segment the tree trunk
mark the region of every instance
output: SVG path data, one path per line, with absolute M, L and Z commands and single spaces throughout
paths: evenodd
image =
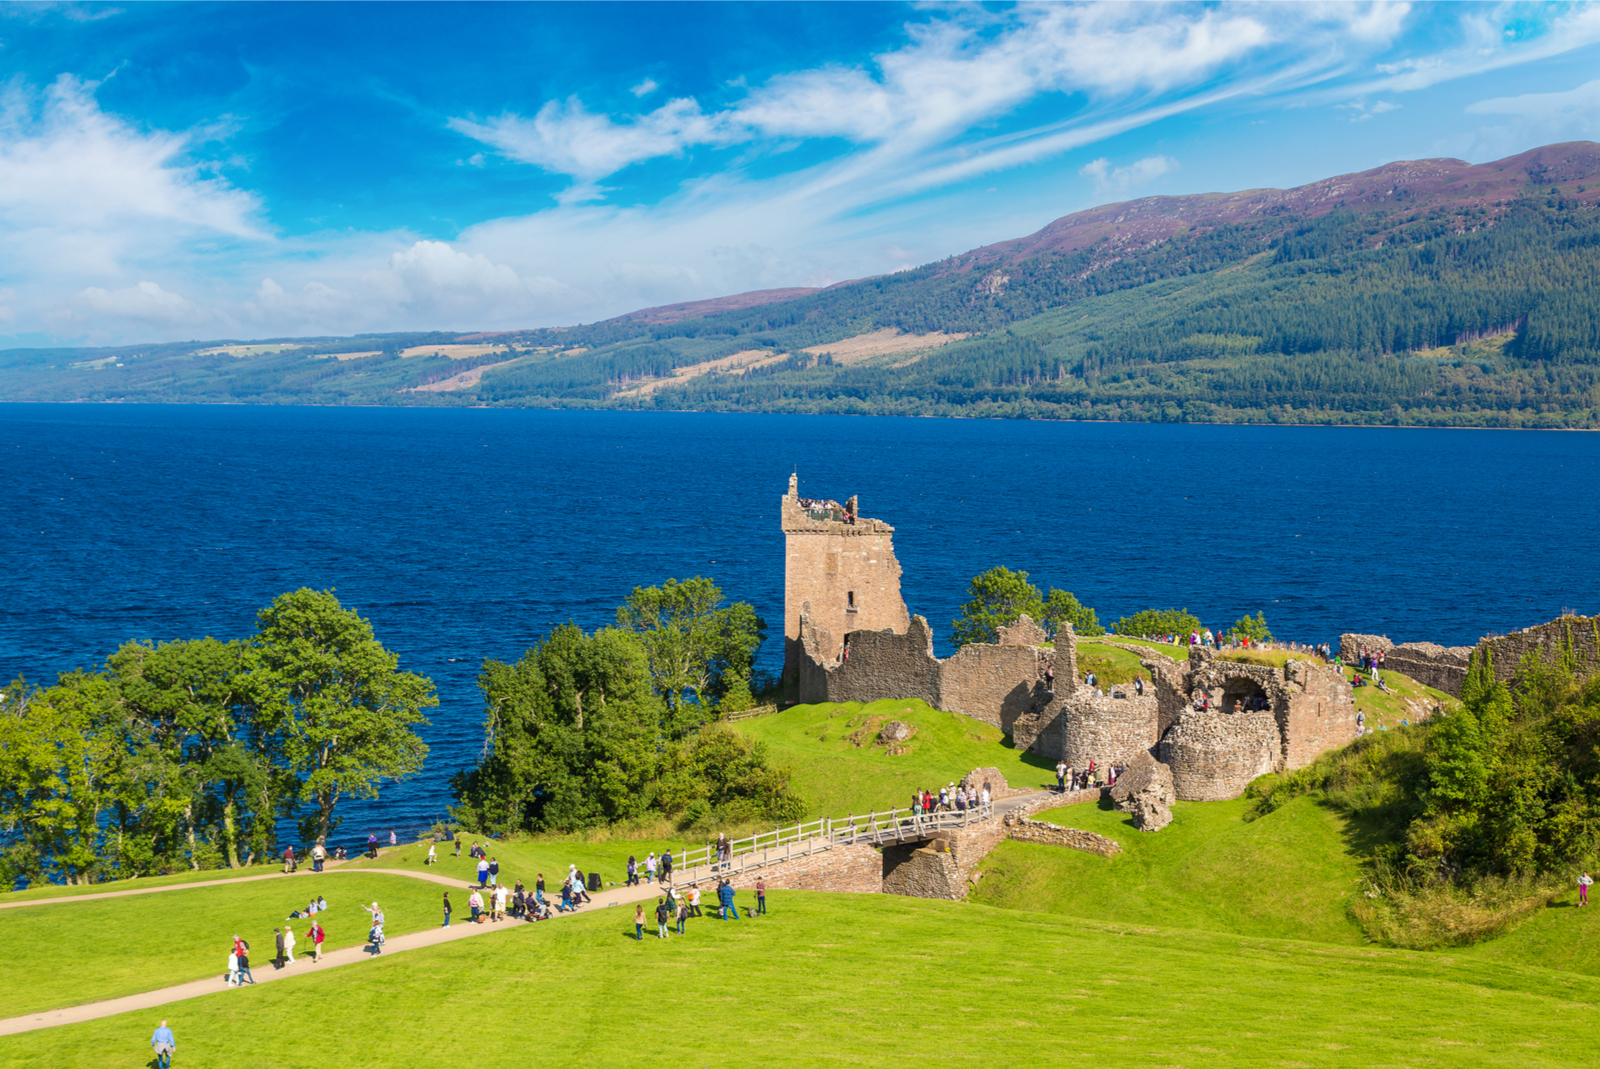
M 237 837 L 234 814 L 235 800 L 234 789 L 230 788 L 225 790 L 225 798 L 223 812 L 223 822 L 227 861 L 230 868 L 235 869 L 240 868 L 237 845 Z

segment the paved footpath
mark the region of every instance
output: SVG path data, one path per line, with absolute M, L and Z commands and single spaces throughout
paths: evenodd
M 0 1020 L 0 1036 L 92 1020 L 131 1011 L 149 1009 L 182 1000 L 230 990 L 239 998 L 250 985 L 230 989 L 220 975 L 197 981 L 123 997 Z M 381 955 L 371 955 L 367 944 L 325 952 L 320 962 L 313 962 L 309 955 L 297 958 L 294 964 L 278 971 L 265 961 L 253 971 L 259 983 L 269 983 L 474 936 L 526 927 L 530 922 L 511 920 L 474 925 L 466 922 L 388 938 Z M 54 904 L 246 882 L 250 880 L 294 878 L 286 874 L 276 874 L 39 900 L 5 904 L 10 907 Z M 591 893 L 595 902 L 584 910 L 627 904 L 656 897 L 661 889 L 649 884 L 633 887 L 622 886 Z M 464 890 L 467 882 L 439 874 L 395 869 L 365 868 L 345 871 L 406 876 Z M 556 919 L 574 915 L 557 913 Z

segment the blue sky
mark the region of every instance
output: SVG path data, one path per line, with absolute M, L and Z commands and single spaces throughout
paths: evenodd
M 1078 209 L 1137 196 L 1294 185 L 1399 159 L 1450 156 L 1480 163 L 1560 140 L 1600 140 L 1600 7 L 1557 4 L 1121 4 L 1008 6 L 860 4 L 50 4 L 0 5 L 0 346 L 294 335 L 401 329 L 501 329 L 586 322 L 651 305 L 777 286 L 816 285 L 898 269 L 1029 232 Z

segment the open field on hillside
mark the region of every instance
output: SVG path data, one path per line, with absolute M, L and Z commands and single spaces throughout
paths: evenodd
M 403 359 L 420 356 L 435 356 L 459 360 L 497 352 L 505 351 L 506 346 L 502 344 L 441 344 L 414 346 L 401 350 L 400 354 Z
M 996 766 L 1012 787 L 1038 787 L 1053 782 L 1053 761 L 1008 746 L 1000 729 L 960 714 L 936 711 L 918 700 L 802 705 L 771 715 L 737 723 L 733 728 L 766 744 L 773 764 L 790 766 L 794 784 L 806 801 L 808 815 L 841 815 L 908 806 L 912 790 L 937 787 L 959 779 L 976 767 Z M 879 727 L 892 719 L 917 727 L 906 753 L 891 755 L 872 742 Z
M 679 384 L 689 379 L 717 372 L 745 371 L 778 363 L 788 358 L 788 353 L 776 353 L 767 349 L 751 349 L 673 369 L 672 377 L 656 379 L 618 391 L 614 396 L 618 398 L 649 397 L 665 386 Z
M 1256 821 L 1243 822 L 1246 802 L 1176 803 L 1173 823 L 1155 835 L 1135 830 L 1129 817 L 1102 803 L 1078 804 L 1036 814 L 1035 819 L 1094 832 L 1120 842 L 1124 852 L 1111 858 L 1034 843 L 1004 842 L 982 866 L 984 875 L 973 892 L 974 900 L 993 906 L 1044 911 L 1090 919 L 1347 944 L 1363 942 L 1361 930 L 1345 909 L 1348 897 L 1365 889 L 1355 846 L 1362 832 L 1342 816 L 1303 797 Z
M 297 343 L 260 343 L 223 346 L 199 350 L 194 355 L 227 355 L 237 357 L 245 357 L 269 354 L 273 354 L 305 347 Z
M 908 334 L 891 327 L 877 330 L 836 341 L 807 348 L 802 351 L 816 355 L 830 355 L 836 365 L 848 366 L 876 356 L 916 353 L 939 348 L 952 342 L 965 339 L 969 334 L 937 332 L 922 334 Z M 893 366 L 903 367 L 914 361 L 907 361 Z
M 607 884 L 621 884 L 626 878 L 626 860 L 631 854 L 639 860 L 642 881 L 644 860 L 652 850 L 658 854 L 669 848 L 675 852 L 706 845 L 704 838 L 628 838 L 623 834 L 598 830 L 590 834 L 535 836 L 520 835 L 505 839 L 492 840 L 480 835 L 463 834 L 463 853 L 455 858 L 453 843 L 438 843 L 438 864 L 426 867 L 427 842 L 385 849 L 376 860 L 361 858 L 349 863 L 350 868 L 400 869 L 441 874 L 476 883 L 476 861 L 467 856 L 472 841 L 481 842 L 501 866 L 501 880 L 512 887 L 519 878 L 531 889 L 542 872 L 547 882 L 547 892 L 557 895 L 570 866 L 577 865 L 583 873 L 598 872 Z
M 278 880 L 216 886 L 88 902 L 67 902 L 0 910 L 0 1004 L 6 1016 L 122 996 L 224 973 L 232 937 L 239 934 L 250 943 L 252 971 L 270 971 L 275 946 L 273 928 L 293 923 L 299 943 L 295 955 L 310 957 L 307 920 L 286 922 L 287 915 L 320 893 L 328 900 L 329 912 L 321 921 L 327 932 L 326 951 L 364 942 L 370 918 L 358 905 L 376 899 L 385 911 L 387 934 L 398 935 L 442 924 L 440 905 L 444 886 L 399 876 L 333 871 Z M 459 913 L 466 911 L 466 894 L 451 895 Z
M 212 869 L 181 872 L 163 876 L 151 876 L 83 885 L 68 886 L 52 884 L 41 884 L 23 890 L 0 893 L 0 904 L 24 901 L 82 896 L 170 886 L 195 882 L 223 881 L 236 878 L 255 877 L 281 872 L 282 866 L 279 862 L 236 869 Z
M 774 892 L 769 917 L 737 922 L 691 921 L 686 937 L 634 942 L 630 912 L 620 909 L 509 930 L 251 990 L 228 991 L 141 1013 L 0 1038 L 0 1065 L 114 1068 L 148 1065 L 150 1030 L 165 1016 L 179 1038 L 178 1063 L 211 1067 L 395 1067 L 488 1064 L 878 1066 L 1023 1066 L 1083 1058 L 1131 1065 L 1226 1069 L 1262 1066 L 1573 1066 L 1593 1060 L 1600 1047 L 1600 980 L 1426 955 L 1087 921 L 918 898 Z

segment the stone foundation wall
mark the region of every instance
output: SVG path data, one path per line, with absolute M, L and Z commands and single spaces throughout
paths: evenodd
M 1278 712 L 1279 727 L 1282 740 L 1283 768 L 1291 770 L 1304 767 L 1326 750 L 1343 745 L 1355 738 L 1355 711 L 1352 688 L 1340 673 L 1331 667 L 1316 662 L 1292 660 L 1285 664 L 1283 672 L 1287 702 Z
M 1429 642 L 1412 642 L 1396 645 L 1385 636 L 1349 633 L 1340 636 L 1340 653 L 1346 665 L 1360 665 L 1360 650 L 1384 653 L 1383 669 L 1399 672 L 1423 684 L 1459 697 L 1472 647 L 1445 647 Z
M 1007 837 L 1013 840 L 1066 847 L 1099 855 L 1105 857 L 1110 857 L 1122 852 L 1120 845 L 1114 840 L 1086 831 L 1008 815 L 1006 827 Z
M 879 893 L 883 886 L 883 858 L 875 847 L 853 843 L 735 875 L 730 879 L 735 888 L 753 888 L 757 879 L 765 879 L 767 888 L 857 893 Z M 717 878 L 713 876 L 700 881 L 703 901 L 708 888 L 715 888 Z M 746 897 L 743 904 L 753 906 L 753 899 Z
M 1093 802 L 1097 803 L 1108 794 L 1109 788 L 1091 788 L 1083 790 L 1049 794 L 1029 803 L 1019 806 L 1008 813 L 1006 817 L 1025 818 L 1037 813 L 1073 805 Z
M 1341 634 L 1339 646 L 1340 655 L 1346 665 L 1359 665 L 1360 652 L 1363 648 L 1373 652 L 1385 653 L 1394 648 L 1394 643 L 1385 636 L 1370 635 L 1354 633 Z

